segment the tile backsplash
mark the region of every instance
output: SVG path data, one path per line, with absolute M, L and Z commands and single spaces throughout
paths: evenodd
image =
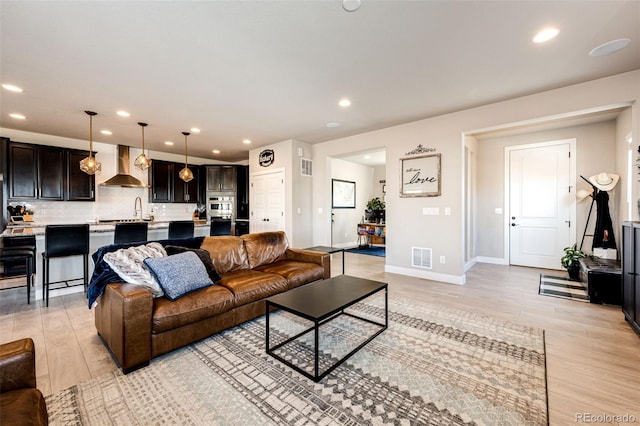
M 142 201 L 142 214 L 145 218 L 152 214 L 157 221 L 181 220 L 187 220 L 192 218 L 192 213 L 197 207 L 196 203 L 149 203 L 149 188 L 133 188 L 105 187 L 96 185 L 96 202 L 62 201 L 43 201 L 37 200 L 25 202 L 12 202 L 8 205 L 26 205 L 34 211 L 33 220 L 39 224 L 50 224 L 83 223 L 98 220 L 119 219 L 127 219 L 134 218 L 134 206 L 136 197 L 140 197 Z

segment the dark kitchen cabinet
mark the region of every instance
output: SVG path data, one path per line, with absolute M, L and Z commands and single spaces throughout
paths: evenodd
M 236 166 L 206 166 L 206 173 L 207 191 L 236 191 Z
M 168 203 L 172 202 L 172 186 L 173 180 L 172 176 L 173 168 L 173 163 L 159 160 L 153 160 L 151 164 L 150 171 L 151 193 L 150 191 L 151 198 L 151 202 L 160 203 Z
M 150 170 L 150 180 L 152 188 L 151 193 L 151 202 L 160 203 L 196 203 L 198 200 L 198 166 L 188 165 L 194 175 L 194 179 L 186 184 L 178 175 L 179 171 L 184 168 L 184 163 L 176 163 L 157 160 L 153 160 Z
M 18 199 L 64 200 L 64 186 L 66 167 L 65 151 L 59 148 L 17 143 L 11 143 L 9 149 L 9 199 Z
M 83 151 L 69 150 L 67 153 L 67 198 L 70 201 L 95 201 L 95 175 L 89 175 L 80 170 L 79 164 L 81 160 L 89 155 L 89 151 Z
M 9 183 L 9 199 L 13 200 L 84 201 L 95 201 L 95 177 L 83 173 L 79 168 L 79 161 L 88 155 L 88 151 L 76 150 L 15 142 L 10 142 L 9 147 L 9 161 L 8 165 Z
M 640 222 L 623 222 L 622 265 L 622 271 L 623 275 L 622 284 L 622 308 L 625 318 L 636 332 L 640 335 Z

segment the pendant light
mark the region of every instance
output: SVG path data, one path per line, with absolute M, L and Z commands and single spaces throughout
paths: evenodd
M 149 124 L 141 122 L 136 123 L 141 126 L 142 132 L 142 153 L 136 158 L 134 162 L 134 166 L 143 171 L 149 168 L 151 164 L 151 160 L 145 155 L 144 134 L 144 129 Z
M 92 119 L 98 113 L 91 111 L 84 111 L 90 118 L 90 124 L 89 147 L 89 156 L 84 158 L 79 162 L 81 170 L 86 173 L 93 176 L 96 172 L 101 171 L 101 163 L 97 161 L 93 155 L 92 144 Z
M 188 167 L 187 162 L 188 164 L 187 143 L 187 136 L 191 135 L 190 134 L 189 132 L 182 132 L 182 133 L 185 137 L 185 167 L 181 170 L 179 172 L 179 177 L 185 182 L 190 182 L 194 177 L 192 172 Z

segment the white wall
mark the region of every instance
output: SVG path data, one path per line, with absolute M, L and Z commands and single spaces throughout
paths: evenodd
M 502 258 L 506 256 L 504 244 L 504 217 L 509 211 L 509 206 L 504 205 L 504 168 L 495 166 L 506 161 L 504 157 L 505 147 L 559 140 L 572 138 L 576 138 L 576 159 L 577 179 L 575 191 L 590 188 L 589 184 L 579 177 L 581 175 L 588 178 L 601 172 L 620 173 L 616 163 L 616 127 L 613 119 L 605 122 L 506 136 L 496 137 L 478 137 L 477 218 L 481 225 L 478 235 L 478 256 L 492 258 Z M 572 242 L 580 244 L 590 204 L 591 197 L 577 204 L 576 215 L 577 223 L 573 225 Z M 616 201 L 621 191 L 619 184 L 614 190 L 609 192 L 612 217 L 617 217 L 618 210 Z M 589 225 L 588 234 L 592 235 L 595 224 L 595 207 Z M 586 237 L 583 249 L 589 253 L 592 241 L 591 237 Z M 503 208 L 503 215 L 498 215 L 494 213 L 494 208 Z M 614 232 L 617 242 L 619 238 L 619 232 Z M 618 229 L 614 225 L 614 231 Z
M 313 226 L 312 219 L 312 206 L 311 202 L 312 178 L 307 176 L 301 176 L 300 169 L 300 157 L 298 157 L 298 148 L 302 149 L 303 158 L 313 159 L 313 154 L 309 144 L 293 140 L 288 140 L 254 149 L 249 152 L 249 166 L 250 184 L 254 175 L 278 171 L 284 171 L 285 187 L 285 232 L 291 247 L 302 248 L 313 246 L 312 231 Z M 274 161 L 272 165 L 264 167 L 259 164 L 259 158 L 260 152 L 271 148 L 274 152 Z M 250 186 L 250 215 L 253 202 L 253 193 Z M 313 166 L 315 175 L 316 166 L 315 161 Z
M 387 232 L 394 237 L 387 242 L 386 271 L 456 283 L 464 283 L 463 193 L 464 135 L 483 129 L 536 120 L 544 120 L 593 110 L 606 106 L 633 104 L 632 123 L 635 147 L 640 133 L 640 119 L 637 102 L 640 98 L 640 70 L 631 72 L 445 115 L 313 145 L 315 163 L 328 165 L 330 158 L 357 151 L 386 146 L 387 168 Z M 435 149 L 442 154 L 442 196 L 427 198 L 399 198 L 399 159 L 419 144 Z M 324 211 L 314 217 L 314 244 L 330 244 L 330 168 L 319 166 L 313 184 L 313 211 Z M 434 262 L 432 271 L 411 267 L 411 250 L 413 246 L 433 248 L 434 259 L 445 256 L 445 264 Z M 423 207 L 451 207 L 451 216 L 422 216 Z M 638 184 L 634 183 L 634 199 L 638 198 Z M 495 164 L 501 169 L 503 164 Z
M 354 209 L 348 208 L 340 208 L 332 209 L 333 217 L 333 238 L 332 245 L 338 247 L 347 247 L 354 246 L 357 241 L 357 224 L 361 222 L 365 211 L 367 202 L 374 196 L 374 168 L 335 158 L 331 160 L 331 179 L 338 179 L 356 182 L 356 206 Z

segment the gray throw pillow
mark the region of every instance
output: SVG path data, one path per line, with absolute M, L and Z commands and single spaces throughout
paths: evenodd
M 190 251 L 194 252 L 200 259 L 204 265 L 210 278 L 214 284 L 220 281 L 221 277 L 217 272 L 211 258 L 209 252 L 203 249 L 190 248 L 181 246 L 168 245 L 164 247 L 166 251 L 169 256 Z
M 149 268 L 163 290 L 165 295 L 169 300 L 174 301 L 187 294 L 198 289 L 213 285 L 213 283 L 209 277 L 205 267 L 196 254 L 191 251 L 182 253 L 162 258 L 149 258 L 144 260 L 144 264 Z

